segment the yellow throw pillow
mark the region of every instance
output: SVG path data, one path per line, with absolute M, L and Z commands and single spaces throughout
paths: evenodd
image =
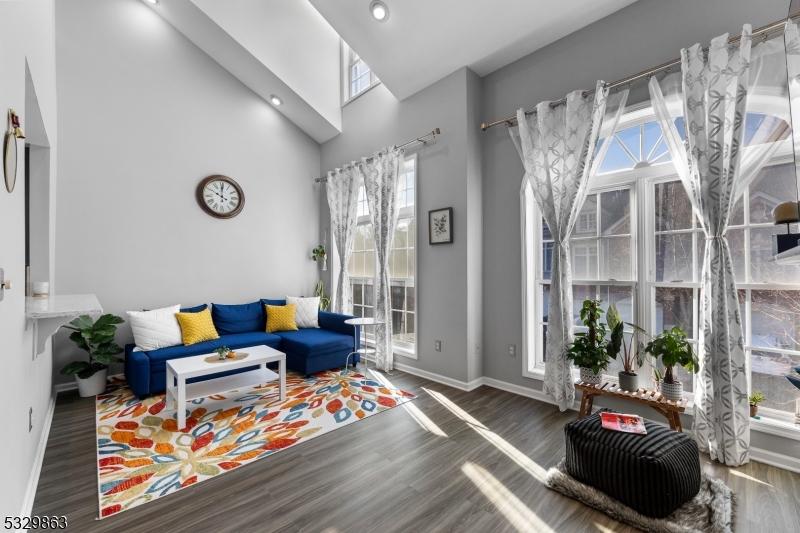
M 176 318 L 180 326 L 184 345 L 190 345 L 210 340 L 218 339 L 219 336 L 214 326 L 210 309 L 206 308 L 205 310 L 195 313 L 175 313 Z
M 294 331 L 298 330 L 296 323 L 296 304 L 292 303 L 284 306 L 276 306 L 266 305 L 267 318 L 266 333 L 272 333 L 282 331 Z

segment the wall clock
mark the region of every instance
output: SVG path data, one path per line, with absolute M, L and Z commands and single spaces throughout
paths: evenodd
M 242 211 L 245 201 L 244 193 L 241 187 L 232 179 L 226 176 L 220 175 L 212 175 L 202 180 L 199 184 L 196 190 L 196 197 L 199 204 L 206 213 L 214 217 L 224 219 L 235 217 Z

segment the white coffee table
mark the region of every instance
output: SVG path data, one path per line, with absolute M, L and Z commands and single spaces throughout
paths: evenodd
M 177 401 L 177 413 L 178 429 L 186 428 L 186 414 L 185 403 L 191 400 L 245 387 L 279 380 L 280 401 L 284 401 L 286 397 L 286 365 L 285 354 L 267 346 L 256 346 L 236 350 L 250 354 L 243 360 L 208 363 L 206 359 L 214 353 L 166 361 L 166 401 L 167 409 L 172 409 L 175 401 Z M 187 379 L 209 375 L 259 365 L 258 369 L 194 383 L 186 383 Z M 266 365 L 275 362 L 279 362 L 279 375 L 268 369 Z

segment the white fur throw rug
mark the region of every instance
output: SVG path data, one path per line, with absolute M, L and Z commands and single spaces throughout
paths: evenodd
M 734 529 L 736 503 L 735 496 L 731 489 L 719 479 L 702 474 L 701 487 L 696 497 L 686 503 L 666 518 L 661 519 L 651 518 L 643 515 L 596 489 L 582 483 L 568 475 L 564 469 L 564 459 L 556 466 L 548 471 L 546 486 L 596 509 L 619 521 L 629 524 L 646 532 L 659 533 L 732 533 Z

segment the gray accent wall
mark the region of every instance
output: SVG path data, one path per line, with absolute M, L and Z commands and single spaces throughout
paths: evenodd
M 311 295 L 318 275 L 309 253 L 318 240 L 318 190 L 312 182 L 320 173 L 320 149 L 318 144 L 139 0 L 73 0 L 56 3 L 59 124 L 63 125 L 63 143 L 57 206 L 56 286 L 60 294 L 95 293 L 105 311 L 126 317 L 125 311 L 212 302 L 233 304 L 292 295 Z M 230 220 L 218 220 L 202 212 L 195 199 L 196 185 L 212 173 L 230 176 L 243 187 L 246 201 L 242 214 Z M 79 354 L 63 333 L 58 336 L 55 371 Z M 132 341 L 128 323 L 122 326 L 118 341 Z
M 789 0 L 757 2 L 746 0 L 705 0 L 698 2 L 687 0 L 641 0 L 589 26 L 511 64 L 483 78 L 483 122 L 489 122 L 514 115 L 520 107 L 529 109 L 544 100 L 557 100 L 577 89 L 593 89 L 598 79 L 610 82 L 677 58 L 682 48 L 700 42 L 706 45 L 712 38 L 727 32 L 739 35 L 743 23 L 750 22 L 754 29 L 785 17 L 789 7 Z M 484 376 L 541 391 L 542 381 L 522 377 L 521 269 L 519 189 L 524 170 L 506 127 L 498 126 L 482 134 L 484 187 L 483 194 L 483 298 Z M 754 432 L 752 439 L 753 446 L 796 457 L 800 456 L 800 442 Z M 519 353 L 514 359 L 508 355 L 508 344 L 516 344 Z M 645 410 L 642 415 L 653 416 Z
M 370 155 L 386 146 L 403 143 L 439 127 L 443 133 L 426 146 L 411 148 L 408 153 L 416 153 L 418 158 L 417 179 L 417 314 L 417 359 L 395 356 L 395 362 L 463 382 L 480 376 L 480 356 L 475 354 L 475 343 L 482 343 L 479 308 L 469 303 L 480 303 L 481 238 L 480 234 L 481 178 L 478 130 L 480 99 L 480 78 L 469 69 L 463 68 L 400 102 L 382 85 L 378 85 L 343 107 L 343 133 L 321 145 L 321 165 L 323 173 Z M 428 245 L 428 210 L 453 207 L 453 244 Z M 329 211 L 322 191 L 321 206 L 323 227 L 329 227 Z M 442 340 L 442 352 L 434 351 L 435 340 Z

